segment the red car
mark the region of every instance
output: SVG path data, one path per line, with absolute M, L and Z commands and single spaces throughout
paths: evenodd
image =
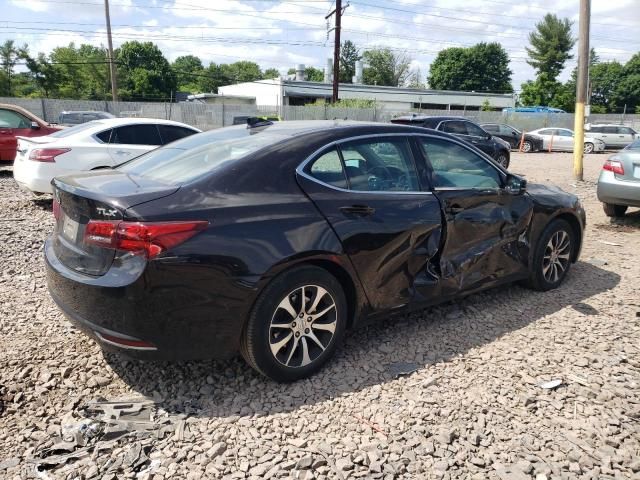
M 17 136 L 30 137 L 35 137 L 48 135 L 62 129 L 59 127 L 53 126 L 30 112 L 18 106 L 6 104 L 0 104 L 0 163 L 13 162 L 16 155 Z

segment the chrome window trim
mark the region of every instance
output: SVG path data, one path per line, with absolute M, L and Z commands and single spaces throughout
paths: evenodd
M 458 145 L 476 155 L 497 171 L 502 178 L 506 173 L 497 166 L 494 162 L 479 155 L 462 142 L 454 138 L 443 138 L 442 136 L 425 133 L 412 132 L 400 133 L 396 132 L 394 133 L 384 133 L 360 135 L 333 141 L 319 148 L 301 162 L 295 170 L 296 174 L 325 187 L 338 191 L 346 193 L 361 193 L 368 194 L 433 195 L 435 188 L 431 191 L 365 191 L 345 189 L 328 184 L 308 174 L 304 171 L 305 167 L 319 155 L 323 152 L 333 147 L 339 147 L 340 144 L 364 139 L 386 137 L 421 137 L 437 139 L 441 139 Z M 456 187 L 451 187 L 451 189 L 464 190 L 475 190 L 470 188 Z M 478 190 L 488 190 L 486 188 Z M 501 189 L 495 189 L 497 192 Z

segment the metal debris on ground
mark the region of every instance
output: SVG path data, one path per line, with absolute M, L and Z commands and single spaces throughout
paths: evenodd
M 387 370 L 396 378 L 413 373 L 419 369 L 418 364 L 411 362 L 395 362 L 387 366 Z
M 606 260 L 595 258 L 591 258 L 587 260 L 587 263 L 589 263 L 595 266 L 604 266 L 608 265 L 608 262 Z
M 618 243 L 602 240 L 598 240 L 598 242 L 599 242 L 606 245 L 613 246 L 621 246 L 623 245 Z

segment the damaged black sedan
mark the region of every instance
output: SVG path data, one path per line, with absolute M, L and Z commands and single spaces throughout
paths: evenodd
M 103 170 L 54 179 L 55 230 L 44 246 L 50 294 L 69 319 L 97 340 L 102 347 L 140 358 L 173 360 L 228 357 L 240 351 L 250 366 L 277 381 L 292 381 L 315 373 L 334 353 L 346 330 L 395 312 L 424 307 L 508 282 L 521 281 L 540 291 L 560 286 L 580 251 L 586 217 L 577 197 L 557 189 L 531 184 L 501 168 L 473 146 L 444 133 L 411 126 L 322 121 L 268 123 L 255 128 L 240 126 L 199 134 L 158 149 L 113 170 Z

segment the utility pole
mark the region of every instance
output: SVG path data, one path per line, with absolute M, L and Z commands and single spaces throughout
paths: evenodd
M 575 134 L 574 139 L 574 176 L 576 180 L 583 181 L 583 161 L 584 139 L 585 102 L 587 95 L 590 57 L 589 44 L 590 16 L 590 0 L 580 0 L 578 63 L 578 69 L 576 95 L 574 130 Z
M 117 103 L 118 99 L 118 95 L 117 78 L 115 66 L 114 61 L 114 57 L 112 39 L 110 19 L 109 4 L 109 0 L 105 0 L 105 11 L 107 34 L 108 45 L 108 49 L 110 72 L 112 95 L 112 101 Z
M 335 18 L 334 47 L 333 76 L 333 84 L 332 103 L 336 103 L 339 98 L 339 78 L 340 44 L 341 22 L 341 17 L 343 13 L 342 0 L 335 0 L 336 5 L 335 9 L 324 18 L 327 19 L 335 13 L 336 19 Z

